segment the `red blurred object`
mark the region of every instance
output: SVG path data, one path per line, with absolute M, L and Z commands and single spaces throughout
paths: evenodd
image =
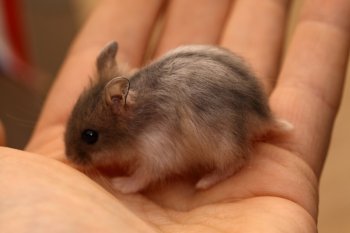
M 33 76 L 28 51 L 26 45 L 26 38 L 24 29 L 24 25 L 22 7 L 22 0 L 0 0 L 0 67 L 2 71 L 11 77 L 27 85 L 31 85 L 33 81 Z

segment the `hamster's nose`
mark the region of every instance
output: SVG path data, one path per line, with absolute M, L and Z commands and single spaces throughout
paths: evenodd
M 68 159 L 70 161 L 77 165 L 87 165 L 91 162 L 91 158 L 90 158 L 89 154 L 81 149 L 80 149 L 69 147 L 68 149 L 67 147 L 65 152 Z

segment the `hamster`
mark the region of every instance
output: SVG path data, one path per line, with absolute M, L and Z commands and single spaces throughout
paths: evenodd
M 94 83 L 81 94 L 69 118 L 65 134 L 65 145 L 67 158 L 80 166 L 114 166 L 126 169 L 125 176 L 111 178 L 112 186 L 123 193 L 132 193 L 140 191 L 155 183 L 175 175 L 184 175 L 195 171 L 201 177 L 196 184 L 197 189 L 206 189 L 227 178 L 241 168 L 249 155 L 249 150 L 254 139 L 263 135 L 270 131 L 283 131 L 291 128 L 287 122 L 275 119 L 270 110 L 267 97 L 257 80 L 240 58 L 224 48 L 213 46 L 199 45 L 181 46 L 169 52 L 161 58 L 132 74 L 121 73 L 116 61 L 118 46 L 117 42 L 111 42 L 100 52 L 96 62 L 97 72 Z

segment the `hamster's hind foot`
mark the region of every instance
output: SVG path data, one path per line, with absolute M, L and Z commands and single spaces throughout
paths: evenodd
M 220 182 L 226 179 L 231 176 L 235 173 L 237 169 L 229 169 L 225 171 L 220 171 L 216 170 L 211 172 L 212 173 L 207 174 L 200 179 L 196 184 L 196 188 L 199 189 L 207 189 Z

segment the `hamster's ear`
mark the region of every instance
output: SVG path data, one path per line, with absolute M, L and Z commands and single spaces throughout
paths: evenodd
M 100 79 L 109 79 L 113 77 L 113 75 L 117 75 L 118 69 L 116 59 L 116 55 L 118 50 L 118 46 L 117 42 L 113 41 L 109 43 L 101 50 L 101 51 L 97 58 L 96 63 L 98 75 Z
M 106 104 L 111 106 L 112 107 L 114 112 L 118 113 L 123 109 L 125 109 L 126 104 L 130 86 L 130 83 L 128 79 L 123 77 L 117 77 L 115 78 L 114 78 L 106 84 L 104 91 L 104 96 Z

